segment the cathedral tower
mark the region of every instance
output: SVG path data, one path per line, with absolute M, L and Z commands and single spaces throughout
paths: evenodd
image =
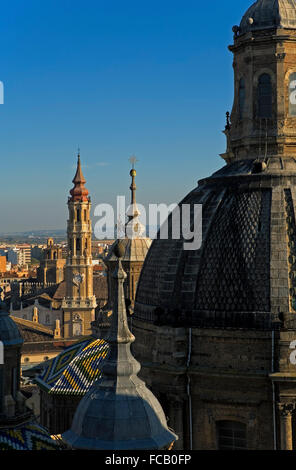
M 68 253 L 65 272 L 66 282 L 66 298 L 63 300 L 62 307 L 64 314 L 64 337 L 83 336 L 91 333 L 91 329 L 90 325 L 94 318 L 94 314 L 96 306 L 96 300 L 93 294 L 93 274 L 91 248 L 92 234 L 91 221 L 90 217 L 91 203 L 88 191 L 85 187 L 86 182 L 81 169 L 80 155 L 78 155 L 77 171 L 73 180 L 74 186 L 70 192 L 71 196 L 68 200 L 69 215 L 67 232 L 68 238 Z

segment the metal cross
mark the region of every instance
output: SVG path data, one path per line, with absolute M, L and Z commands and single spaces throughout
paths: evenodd
M 135 166 L 135 165 L 139 160 L 137 159 L 135 155 L 133 155 L 129 158 L 129 161 L 132 165 L 133 170 Z

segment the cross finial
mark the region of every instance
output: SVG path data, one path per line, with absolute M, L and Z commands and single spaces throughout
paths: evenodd
M 137 156 L 133 155 L 129 158 L 129 162 L 131 163 L 132 167 L 133 170 L 135 168 L 135 164 L 139 161 L 136 157 Z
M 78 145 L 78 150 L 77 151 L 79 157 L 80 155 L 80 147 Z

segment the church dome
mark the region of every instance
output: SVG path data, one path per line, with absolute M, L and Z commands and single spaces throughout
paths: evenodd
M 117 258 L 114 252 L 120 240 L 121 247 L 122 246 L 124 250 L 122 260 L 124 262 L 144 262 L 145 259 L 151 245 L 152 241 L 150 238 L 125 238 L 123 239 L 117 239 L 111 247 L 109 252 L 106 258 L 106 262 L 116 262 Z
M 296 0 L 258 0 L 249 8 L 243 17 L 240 26 L 240 35 L 250 31 L 271 28 L 285 28 L 296 29 Z
M 249 327 L 269 324 L 272 320 L 279 321 L 279 312 L 296 312 L 296 306 L 296 224 L 295 220 L 296 200 L 296 161 L 292 158 L 268 158 L 266 165 L 250 160 L 240 160 L 224 167 L 209 178 L 200 181 L 198 187 L 185 197 L 181 204 L 203 204 L 203 240 L 200 250 L 184 251 L 184 240 L 154 240 L 143 267 L 137 291 L 134 318 L 148 322 L 177 326 L 186 325 L 199 327 L 204 325 L 221 326 L 244 326 Z
M 5 303 L 0 301 L 0 339 L 4 346 L 9 346 L 22 345 L 23 339 L 15 322 L 11 318 L 7 310 Z

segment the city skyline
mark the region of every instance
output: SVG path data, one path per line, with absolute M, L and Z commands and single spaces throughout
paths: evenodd
M 232 42 L 232 25 L 239 21 L 242 10 L 248 6 L 248 1 L 230 2 L 231 17 L 218 1 L 209 5 L 204 5 L 202 18 L 197 4 L 191 1 L 181 4 L 164 1 L 160 5 L 154 2 L 147 9 L 133 1 L 124 6 L 117 1 L 107 5 L 103 2 L 86 1 L 82 12 L 79 8 L 79 2 L 53 1 L 50 6 L 40 5 L 37 1 L 31 0 L 25 5 L 18 1 L 13 5 L 5 5 L 2 20 L 3 47 L 1 79 L 5 89 L 5 102 L 0 107 L 1 132 L 2 194 L 8 195 L 7 202 L 1 210 L 2 232 L 17 232 L 42 229 L 64 229 L 66 224 L 66 204 L 76 163 L 77 147 L 81 148 L 82 164 L 94 207 L 101 202 L 115 204 L 117 195 L 129 195 L 129 158 L 134 152 L 139 160 L 137 181 L 139 201 L 144 205 L 151 203 L 178 203 L 184 194 L 184 188 L 189 190 L 202 178 L 223 166 L 223 161 L 217 156 L 225 151 L 225 139 L 222 133 L 225 123 L 225 112 L 232 107 L 232 57 L 226 46 Z

